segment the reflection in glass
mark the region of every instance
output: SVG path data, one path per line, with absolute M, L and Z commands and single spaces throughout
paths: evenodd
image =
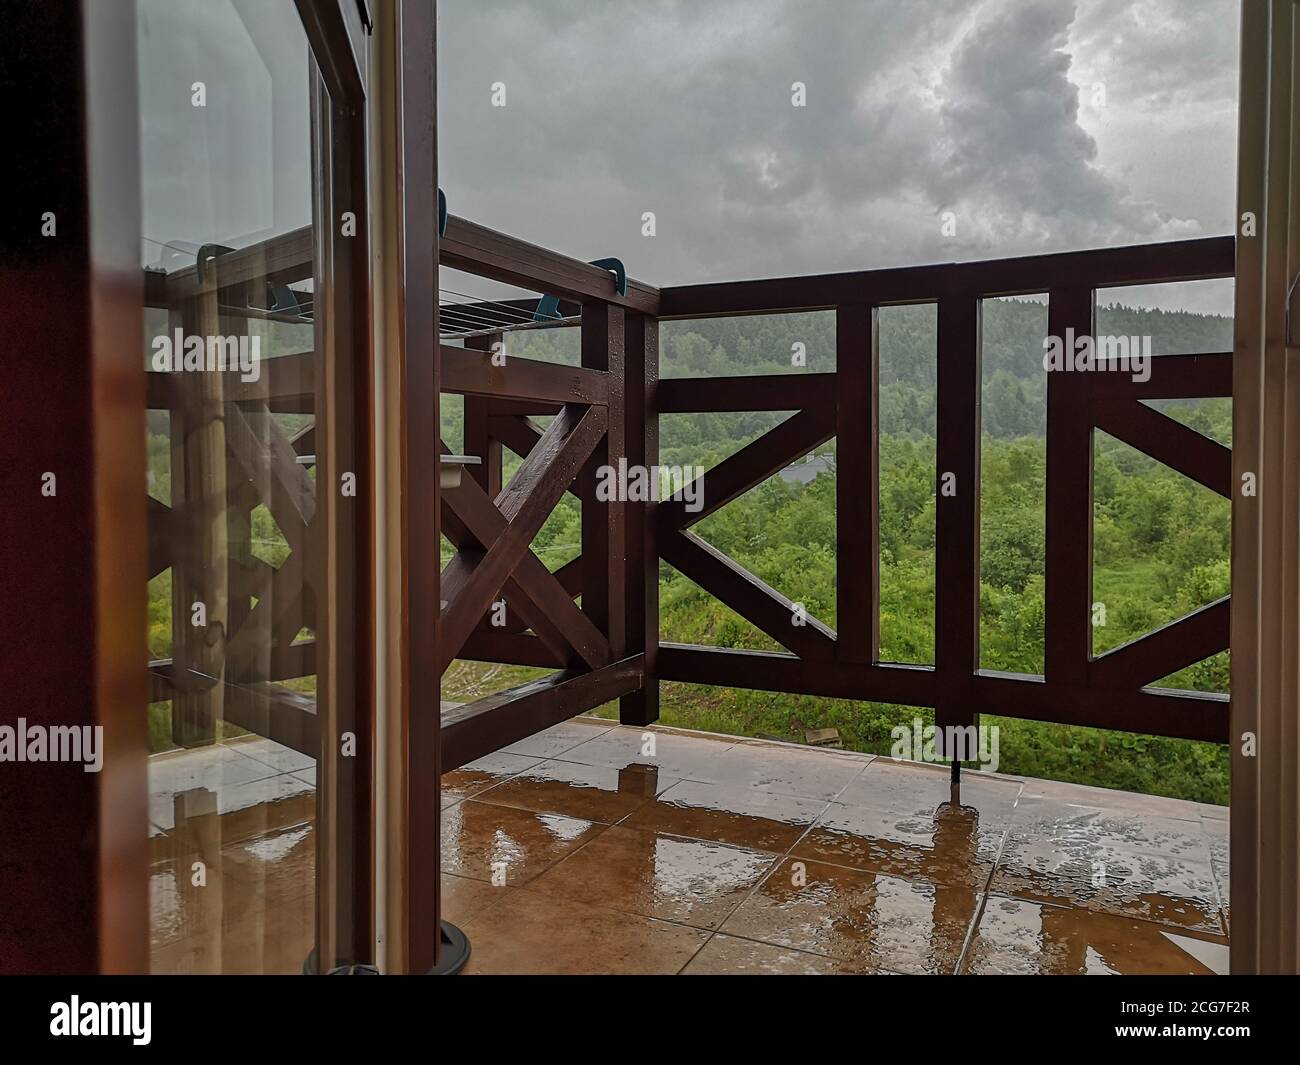
M 324 368 L 315 351 L 315 246 L 312 237 L 312 75 L 308 44 L 292 2 L 140 0 L 138 14 L 146 314 L 150 521 L 149 652 L 153 689 L 149 711 L 153 971 L 158 972 L 299 972 L 314 947 L 316 931 L 317 765 L 317 619 L 324 571 L 316 492 L 317 415 Z

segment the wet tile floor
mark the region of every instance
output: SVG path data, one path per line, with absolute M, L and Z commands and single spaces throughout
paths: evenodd
M 313 946 L 315 931 L 315 760 L 264 738 L 247 737 L 212 746 L 168 752 L 151 757 L 149 765 L 151 950 L 151 971 L 156 974 L 256 973 L 298 973 Z
M 467 932 L 473 949 L 467 973 L 859 974 L 1206 973 L 1225 969 L 1229 912 L 1226 808 L 1053 782 L 967 772 L 955 795 L 945 769 L 844 752 L 575 718 L 443 777 L 443 913 Z M 315 769 L 312 760 L 261 738 L 246 738 L 214 747 L 155 756 L 150 765 L 154 972 L 298 972 L 312 943 L 315 869 Z M 193 884 L 194 862 L 206 862 L 206 885 Z
M 947 770 L 851 753 L 576 718 L 443 777 L 443 916 L 463 927 L 473 946 L 467 973 L 898 974 L 1210 973 L 1227 967 L 1227 810 L 1203 804 L 968 771 L 954 794 Z

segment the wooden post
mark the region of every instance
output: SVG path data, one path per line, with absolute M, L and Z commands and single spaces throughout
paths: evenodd
M 486 396 L 466 394 L 464 398 L 464 454 L 482 458 L 482 464 L 466 466 L 466 470 L 484 489 L 491 499 L 495 499 L 502 490 L 503 462 L 502 444 L 491 435 L 492 399 Z M 494 351 L 494 346 L 505 342 L 503 333 L 492 333 L 465 339 L 465 347 L 471 350 L 484 352 L 483 359 L 489 359 Z
M 1047 384 L 1045 579 L 1046 608 L 1045 631 L 1045 675 L 1048 683 L 1087 684 L 1091 642 L 1093 494 L 1092 489 L 1093 441 L 1086 373 L 1049 372 Z M 1090 287 L 1052 288 L 1049 293 L 1049 334 L 1065 345 L 1070 330 L 1075 338 L 1093 334 L 1094 294 Z
M 864 663 L 876 661 L 879 644 L 879 552 L 878 414 L 878 309 L 864 305 L 840 305 L 836 318 L 836 422 L 837 630 L 836 653 L 838 661 Z
M 226 620 L 228 625 L 227 638 L 233 637 L 249 618 L 251 611 L 249 591 L 251 574 L 259 561 L 252 552 L 252 512 L 260 501 L 254 484 L 239 464 L 227 461 L 226 536 L 228 602 Z M 173 535 L 171 547 L 182 555 L 187 545 L 180 541 L 181 532 L 177 530 Z M 173 700 L 172 727 L 175 738 L 180 718 L 177 712 L 180 700 Z M 228 319 L 230 332 L 248 328 L 247 320 Z M 173 571 L 173 634 L 176 630 L 175 600 L 176 596 L 175 569 Z M 241 288 L 243 304 L 249 303 L 248 285 Z M 172 435 L 173 455 L 177 447 L 177 439 Z M 229 680 L 237 684 L 241 678 L 231 676 Z M 241 698 L 240 693 L 233 693 L 233 698 Z M 173 408 L 173 420 L 178 415 Z M 177 426 L 173 422 L 173 435 Z M 173 493 L 173 506 L 177 498 Z
M 958 292 L 941 298 L 938 305 L 936 440 L 935 664 L 938 682 L 935 713 L 936 726 L 967 726 L 976 720 L 971 698 L 973 677 L 978 667 L 979 544 L 981 349 L 981 301 L 973 295 Z
M 659 562 L 656 535 L 656 503 L 649 501 L 627 504 L 627 566 L 626 570 L 627 652 L 644 654 L 644 687 L 620 699 L 619 716 L 623 724 L 645 726 L 659 718 L 659 686 L 657 668 L 659 637 Z M 628 463 L 654 470 L 659 459 L 659 424 L 657 408 L 657 392 L 659 369 L 658 320 L 644 314 L 631 314 L 626 317 L 625 402 L 625 437 Z
M 176 518 L 172 574 L 173 675 L 177 689 L 172 702 L 172 739 L 180 747 L 194 747 L 214 743 L 223 709 L 226 641 L 229 635 L 228 588 L 227 465 L 223 372 L 178 373 L 173 376 L 171 427 L 172 508 Z M 186 299 L 171 323 L 187 336 L 205 338 L 222 334 L 218 310 L 219 261 L 216 257 L 198 265 L 206 280 L 194 297 Z
M 607 634 L 613 661 L 623 657 L 626 649 L 626 573 L 625 504 L 620 498 L 604 502 L 596 501 L 597 472 L 602 466 L 618 467 L 620 458 L 625 460 L 625 382 L 624 313 L 621 307 L 601 302 L 589 302 L 583 306 L 581 333 L 581 365 L 608 373 L 608 410 L 606 432 L 587 463 L 582 476 L 582 607 L 595 626 Z
M 437 460 L 439 435 L 440 347 L 438 340 L 438 237 L 436 103 L 436 5 L 430 0 L 412 0 L 397 7 L 394 30 L 399 74 L 395 107 L 400 155 L 400 228 L 393 243 L 402 249 L 403 330 L 399 372 L 404 433 L 400 507 L 404 573 L 401 638 L 404 651 L 400 721 L 406 740 L 404 833 L 406 948 L 393 972 L 428 973 L 441 960 L 440 823 L 440 551 L 441 509 Z

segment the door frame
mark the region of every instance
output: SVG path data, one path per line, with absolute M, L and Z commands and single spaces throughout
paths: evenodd
M 1300 541 L 1300 348 L 1288 334 L 1288 290 L 1300 274 L 1300 211 L 1294 206 L 1300 166 L 1296 158 L 1300 87 L 1294 62 L 1300 57 L 1300 15 L 1295 0 L 1242 0 L 1239 119 L 1236 295 L 1233 370 L 1233 437 L 1231 670 L 1230 963 L 1232 973 L 1295 973 L 1300 970 L 1300 875 Z M 1291 321 L 1292 334 L 1300 332 L 1300 321 Z
M 149 970 L 146 616 L 147 546 L 140 189 L 134 0 L 113 4 L 81 2 L 21 6 L 0 45 L 0 83 L 16 122 L 25 162 L 12 219 L 0 224 L 6 265 L 0 308 L 13 358 L 0 393 L 0 482 L 4 495 L 0 584 L 12 609 L 0 610 L 0 722 L 102 728 L 102 769 L 86 773 L 76 763 L 7 763 L 0 774 L 0 831 L 7 851 L 0 896 L 22 902 L 24 921 L 0 927 L 0 970 L 29 973 L 141 973 Z
M 318 421 L 328 428 L 317 443 L 317 492 L 326 593 L 318 608 L 317 642 L 325 651 L 318 661 L 318 708 L 322 710 L 317 781 L 317 960 L 322 972 L 340 965 L 373 963 L 375 945 L 374 900 L 375 621 L 374 478 L 365 472 L 374 469 L 373 366 L 370 307 L 370 217 L 367 174 L 368 48 L 358 3 L 347 0 L 295 0 L 319 78 L 313 86 L 313 230 L 316 245 L 315 286 L 329 313 L 316 315 L 316 344 L 322 367 L 331 369 L 317 388 Z M 355 496 L 346 499 L 335 488 L 343 473 L 355 473 Z M 355 735 L 355 754 L 341 754 L 345 735 Z M 344 234 L 343 212 L 351 212 L 356 228 Z
M 381 575 L 376 587 L 379 706 L 378 825 L 376 847 L 379 964 L 384 973 L 430 973 L 440 960 L 440 677 L 436 665 L 440 607 L 440 493 L 436 466 L 439 449 L 438 232 L 436 112 L 436 0 L 374 0 L 372 169 L 374 205 L 374 282 L 377 414 L 375 439 L 380 440 L 376 547 Z

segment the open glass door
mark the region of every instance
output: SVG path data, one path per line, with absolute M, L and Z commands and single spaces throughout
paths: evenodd
M 362 78 L 343 5 L 296 6 L 291 0 L 138 0 L 137 13 L 143 224 L 142 264 L 146 272 L 145 360 L 148 378 L 151 969 L 157 973 L 290 973 L 369 961 L 370 926 L 369 499 L 369 459 Z

